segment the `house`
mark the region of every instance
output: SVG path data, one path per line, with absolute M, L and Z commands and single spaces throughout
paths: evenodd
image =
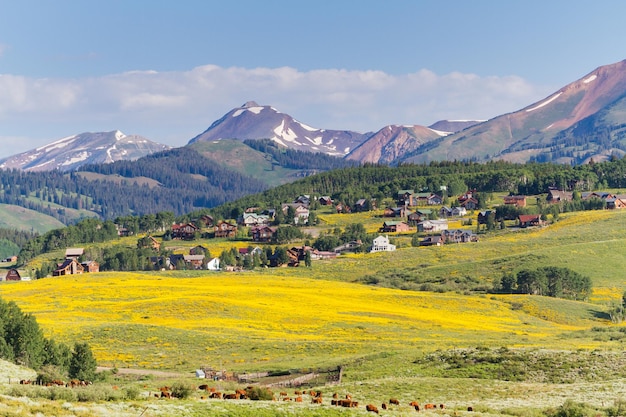
M 421 210 L 417 210 L 413 213 L 408 214 L 407 218 L 409 225 L 416 227 L 419 222 L 421 222 L 427 220 L 432 214 L 432 210 L 426 209 L 419 209 Z
M 219 221 L 215 227 L 215 238 L 232 238 L 236 236 L 237 230 L 237 226 L 224 221 Z
M 495 211 L 493 210 L 483 210 L 485 211 L 480 211 L 477 218 L 478 224 L 487 224 L 490 218 L 492 220 L 491 221 L 495 222 Z
M 459 217 L 467 215 L 467 209 L 464 207 L 456 207 L 452 208 L 452 216 L 457 217 Z
M 330 196 L 323 196 L 318 199 L 318 200 L 321 205 L 328 206 L 333 204 L 333 202 Z
M 550 203 L 558 203 L 564 201 L 571 201 L 573 197 L 573 193 L 571 192 L 564 191 L 558 190 L 554 188 L 550 188 L 548 191 L 547 200 Z
M 116 224 L 115 226 L 117 231 L 118 236 L 122 237 L 126 237 L 132 235 L 132 232 L 128 229 L 119 225 Z
M 437 194 L 433 193 L 431 193 L 426 202 L 428 206 L 429 205 L 441 205 L 443 202 L 443 197 Z
M 85 273 L 94 273 L 99 272 L 99 263 L 95 261 L 91 260 L 92 261 L 87 261 L 80 263 L 83 268 Z
M 199 255 L 201 254 L 206 255 L 209 251 L 208 249 L 201 245 L 198 245 L 191 248 L 190 247 L 189 254 L 192 255 Z
M 363 198 L 358 200 L 357 200 L 354 206 L 354 212 L 361 212 L 368 211 L 369 209 L 367 201 L 365 198 Z
M 7 281 L 21 281 L 22 279 L 20 274 L 18 270 L 14 268 L 9 269 L 9 270 L 5 276 L 4 280 Z
M 8 263 L 10 262 L 12 263 L 17 262 L 18 258 L 17 254 L 12 256 L 8 257 L 2 260 L 2 262 Z
M 51 274 L 54 276 L 72 275 L 77 274 L 82 274 L 84 271 L 84 267 L 78 262 L 76 258 L 67 258 L 63 263 L 59 264 L 56 270 Z
M 189 268 L 190 269 L 202 269 L 205 256 L 204 254 L 198 254 L 196 255 L 183 255 L 183 258 L 185 263 Z
M 503 200 L 505 205 L 512 205 L 519 208 L 526 207 L 526 196 L 522 195 L 508 195 L 510 196 L 505 196 Z
M 609 209 L 621 209 L 626 207 L 626 196 L 620 197 L 621 196 L 617 196 L 615 197 L 606 199 L 606 208 Z
M 284 215 L 287 215 L 290 207 L 293 207 L 295 211 L 294 218 L 294 224 L 304 224 L 308 222 L 309 212 L 307 204 L 306 206 L 302 203 L 294 203 L 288 204 L 287 203 L 280 205 Z
M 390 243 L 388 237 L 380 235 L 372 241 L 373 243 L 370 249 L 370 253 L 374 252 L 389 251 L 396 251 L 396 246 Z
M 385 209 L 383 213 L 383 217 L 406 217 L 410 212 L 404 207 L 399 207 L 389 208 L 390 207 L 386 208 Z
M 238 251 L 239 255 L 243 256 L 246 255 L 250 255 L 252 256 L 257 255 L 261 255 L 263 251 L 259 246 L 257 246 L 253 248 L 250 247 L 246 248 L 239 248 Z
M 478 208 L 479 204 L 478 200 L 472 197 L 468 198 L 463 200 L 464 201 L 459 201 L 459 205 L 467 210 L 474 210 Z
M 307 208 L 309 207 L 310 203 L 310 195 L 300 195 L 300 196 L 296 198 L 293 202 L 295 204 L 299 204 L 303 205 Z
M 441 246 L 444 244 L 444 240 L 442 236 L 440 235 L 436 235 L 434 236 L 428 236 L 419 242 L 420 247 L 421 246 Z
M 597 198 L 599 199 L 606 200 L 610 198 L 614 198 L 616 196 L 612 194 L 607 192 L 584 192 L 582 193 L 581 194 L 581 199 L 585 200 L 593 198 Z
M 357 240 L 355 241 L 351 241 L 334 248 L 333 250 L 335 253 L 350 252 L 354 251 L 361 247 L 362 246 L 362 242 L 361 240 Z
M 453 209 L 449 207 L 445 206 L 442 206 L 439 211 L 439 217 L 444 218 L 453 216 Z
M 82 248 L 67 248 L 65 254 L 65 258 L 68 259 L 77 259 L 84 254 L 84 249 Z
M 269 224 L 271 220 L 269 216 L 255 213 L 244 213 L 239 220 L 240 225 L 248 227 L 261 225 L 265 225 Z
M 250 229 L 250 233 L 254 242 L 270 242 L 274 240 L 278 229 L 277 227 L 263 226 L 257 226 Z
M 443 231 L 448 229 L 448 222 L 445 220 L 425 220 L 417 224 L 417 228 L 418 232 L 431 233 Z
M 525 215 L 519 215 L 518 218 L 518 222 L 520 227 L 524 227 L 539 226 L 543 225 L 544 222 L 541 219 L 540 215 L 536 214 L 529 214 Z
M 412 207 L 417 205 L 417 201 L 414 190 L 410 190 L 406 189 L 408 190 L 399 190 L 397 194 L 397 198 L 398 206 Z
M 416 198 L 417 205 L 438 205 L 442 204 L 443 200 L 442 197 L 434 193 L 428 192 L 424 193 L 417 193 L 415 196 L 415 200 Z
M 478 236 L 470 230 L 460 229 L 451 229 L 442 231 L 441 236 L 445 243 L 459 243 L 478 242 Z
M 215 258 L 211 258 L 207 263 L 206 265 L 206 269 L 210 271 L 219 271 L 220 269 L 220 259 L 216 257 Z
M 204 226 L 205 227 L 209 228 L 214 226 L 215 222 L 213 217 L 209 215 L 202 215 L 199 220 Z
M 157 252 L 160 251 L 161 243 L 151 236 L 147 236 L 148 244 L 151 249 Z
M 402 222 L 391 221 L 387 221 L 383 223 L 383 225 L 379 230 L 379 232 L 383 233 L 406 232 L 410 231 L 410 227 L 408 223 Z
M 173 224 L 171 227 L 171 234 L 173 239 L 190 240 L 194 240 L 195 236 L 200 230 L 196 225 L 190 222 L 191 223 L 179 224 Z

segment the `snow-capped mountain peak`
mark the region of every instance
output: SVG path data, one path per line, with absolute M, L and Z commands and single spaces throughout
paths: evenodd
M 0 161 L 0 169 L 7 169 L 15 168 L 30 171 L 46 171 L 56 169 L 63 171 L 72 171 L 83 165 L 93 163 L 108 163 L 120 160 L 134 160 L 146 155 L 159 151 L 169 149 L 169 146 L 156 143 L 136 135 L 127 135 L 117 130 L 112 132 L 84 133 L 66 137 L 29 151 L 24 152 L 4 159 Z

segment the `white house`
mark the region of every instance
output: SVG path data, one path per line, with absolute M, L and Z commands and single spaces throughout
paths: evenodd
M 214 271 L 219 271 L 220 269 L 220 262 L 219 258 L 216 257 L 211 259 L 207 262 L 207 267 L 206 265 L 207 270 Z
M 396 246 L 392 244 L 389 243 L 389 238 L 386 236 L 379 235 L 381 236 L 379 236 L 373 240 L 373 243 L 371 247 L 370 252 L 390 251 L 394 251 L 396 250 Z
M 430 233 L 435 232 L 446 230 L 448 229 L 448 222 L 445 220 L 427 220 L 417 224 L 418 232 L 426 232 Z

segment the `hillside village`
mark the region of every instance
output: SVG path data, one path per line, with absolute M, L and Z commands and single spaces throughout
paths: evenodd
M 577 200 L 595 203 L 587 206 L 592 209 L 620 209 L 626 207 L 626 195 L 603 192 L 569 192 L 551 188 L 542 196 L 506 195 L 486 202 L 487 194 L 471 190 L 452 198 L 435 193 L 403 189 L 383 201 L 385 209 L 378 209 L 376 199 L 359 198 L 353 205 L 347 205 L 328 196 L 301 195 L 288 202 L 282 203 L 279 209 L 269 208 L 247 207 L 236 218 L 216 220 L 211 214 L 203 214 L 186 222 L 174 222 L 159 233 L 129 229 L 125 224 L 114 224 L 118 238 L 138 237 L 137 248 L 148 249 L 152 254 L 148 256 L 142 269 L 157 270 L 181 270 L 234 271 L 258 267 L 311 266 L 312 261 L 335 258 L 349 252 L 387 252 L 396 250 L 396 241 L 410 239 L 410 246 L 441 246 L 445 244 L 479 242 L 480 236 L 491 231 L 545 226 L 549 221 L 556 221 L 562 205 Z M 102 260 L 89 258 L 88 251 L 81 247 L 67 247 L 63 258 L 46 274 L 37 277 L 73 275 L 100 272 Z M 354 225 L 360 225 L 360 234 L 345 238 L 336 235 L 342 230 L 326 230 L 321 218 L 330 213 L 335 213 L 346 218 L 355 217 Z M 17 267 L 19 261 L 17 256 L 4 260 L 9 268 L 3 280 L 14 281 L 32 279 Z M 232 248 L 219 254 L 209 252 L 213 239 L 233 242 Z M 201 242 L 183 252 L 177 248 L 176 242 L 196 242 Z M 365 220 L 369 226 L 367 232 L 358 222 Z M 247 247 L 241 247 L 241 242 L 248 242 Z M 549 219 L 545 212 L 552 213 Z

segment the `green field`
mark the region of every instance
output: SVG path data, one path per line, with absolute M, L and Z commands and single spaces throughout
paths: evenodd
M 401 237 L 399 250 L 388 253 L 344 255 L 334 260 L 315 261 L 311 268 L 275 268 L 237 273 L 210 273 L 199 271 L 132 273 L 103 273 L 0 285 L 0 294 L 36 316 L 46 335 L 70 344 L 75 339 L 88 340 L 101 365 L 140 372 L 110 376 L 98 386 L 140 387 L 145 396 L 130 402 L 111 394 L 121 415 L 139 415 L 146 410 L 154 415 L 199 415 L 217 416 L 295 415 L 312 416 L 365 415 L 364 403 L 380 404 L 396 396 L 401 405 L 383 412 L 389 416 L 415 415 L 409 401 L 445 403 L 447 408 L 425 414 L 468 415 L 468 405 L 479 415 L 546 416 L 581 411 L 566 400 L 585 404 L 580 415 L 618 416 L 626 394 L 626 360 L 622 354 L 626 341 L 626 327 L 608 320 L 609 303 L 619 301 L 626 287 L 626 281 L 620 272 L 626 265 L 626 211 L 598 211 L 561 215 L 558 222 L 542 228 L 519 230 L 512 227 L 481 235 L 478 243 L 425 248 L 410 247 Z M 202 366 L 238 373 L 270 371 L 298 374 L 343 367 L 342 383 L 328 386 L 317 379 L 312 388 L 323 390 L 326 402 L 314 406 L 306 396 L 304 403 L 202 400 L 198 391 L 190 399 L 173 403 L 146 397 L 161 385 L 181 381 L 196 385 L 191 372 Z M 502 274 L 540 266 L 565 266 L 592 278 L 594 294 L 585 302 L 524 295 L 491 294 L 487 291 Z M 350 394 L 361 403 L 358 409 L 339 409 L 330 405 L 331 394 Z M 350 215 L 323 214 L 322 230 L 349 225 Z M 247 246 L 247 242 L 199 241 L 217 255 L 228 245 Z M 219 381 L 213 384 L 223 391 L 234 390 L 240 383 Z M 381 218 L 351 218 L 374 226 Z M 92 406 L 86 406 L 85 416 L 98 415 Z M 178 372 L 179 377 L 163 376 L 161 372 Z M 133 238 L 126 238 L 122 244 L 133 245 Z M 61 409 L 56 415 L 74 415 Z M 365 285 L 376 277 L 378 285 Z M 173 248 L 179 242 L 166 242 Z

